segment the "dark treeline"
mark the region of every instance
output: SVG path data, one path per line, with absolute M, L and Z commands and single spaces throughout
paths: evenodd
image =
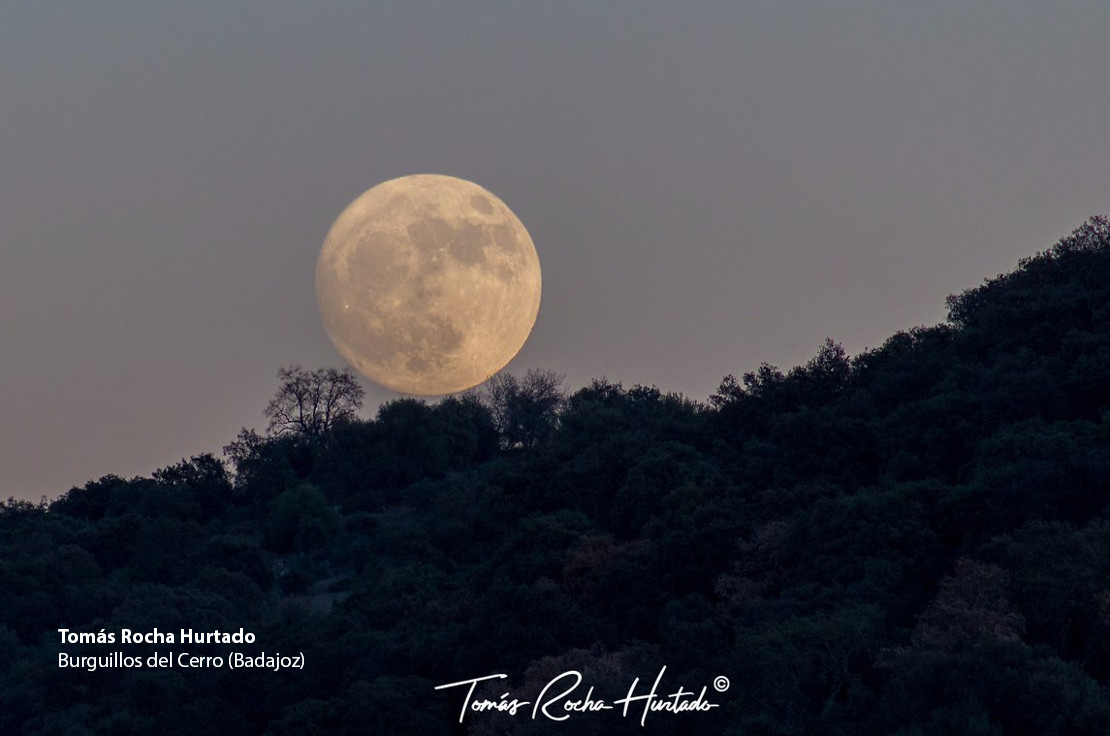
M 497 378 L 487 390 L 430 404 L 406 399 L 385 404 L 369 422 L 354 416 L 362 394 L 343 372 L 284 370 L 267 432 L 243 431 L 221 458 L 202 455 L 142 478 L 103 477 L 45 504 L 10 501 L 0 508 L 0 734 L 317 734 L 678 733 L 867 735 L 1110 734 L 1110 221 L 1095 217 L 1047 251 L 950 300 L 948 323 L 896 334 L 880 347 L 852 358 L 830 341 L 808 363 L 785 372 L 770 366 L 725 381 L 706 404 L 647 387 L 599 381 L 569 394 L 551 372 Z M 650 681 L 665 664 L 665 692 L 731 679 L 714 713 L 651 716 L 645 728 L 610 713 L 579 715 L 568 725 L 476 712 L 457 724 L 463 692 L 434 691 L 436 684 L 501 672 L 510 678 L 483 693 L 492 700 L 507 690 L 528 701 L 555 675 L 574 668 L 608 701 L 622 696 L 636 677 Z M 59 669 L 57 656 L 186 651 L 202 654 L 304 652 L 305 670 Z M 62 645 L 57 631 L 152 630 L 254 631 L 254 646 Z M 296 403 L 301 390 L 331 403 Z

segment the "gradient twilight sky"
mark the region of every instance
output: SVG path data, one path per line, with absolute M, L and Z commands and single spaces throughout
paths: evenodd
M 543 265 L 544 292 L 536 328 L 509 372 L 538 367 L 563 372 L 574 389 L 596 377 L 650 384 L 705 400 L 726 373 L 743 373 L 766 361 L 787 368 L 809 359 L 828 335 L 854 353 L 879 345 L 895 331 L 944 319 L 944 299 L 1048 246 L 1093 214 L 1110 212 L 1110 4 L 1102 2 L 658 2 L 654 0 L 533 2 L 69 2 L 5 3 L 0 14 L 0 496 L 52 497 L 103 474 L 140 475 L 230 442 L 242 426 L 260 427 L 281 365 L 344 366 L 321 326 L 314 297 L 314 264 L 328 227 L 352 198 L 379 181 L 410 173 L 438 172 L 476 181 L 502 198 L 530 229 Z M 365 417 L 396 394 L 369 385 Z

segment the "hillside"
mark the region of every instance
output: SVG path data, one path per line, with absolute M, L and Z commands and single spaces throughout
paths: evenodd
M 201 455 L 143 478 L 103 477 L 41 505 L 9 500 L 0 511 L 0 734 L 93 734 L 640 733 L 970 735 L 974 734 L 1110 734 L 1110 220 L 1096 218 L 1007 273 L 950 299 L 947 323 L 898 333 L 876 349 L 851 357 L 831 340 L 807 363 L 785 372 L 766 365 L 723 384 L 705 405 L 649 387 L 597 381 L 568 395 L 537 394 L 534 374 L 497 396 L 466 395 L 431 404 L 403 399 L 383 406 L 373 420 L 339 422 L 319 434 L 242 432 L 224 459 Z M 711 711 L 620 717 L 620 710 L 573 714 L 571 725 L 516 714 L 469 711 L 459 724 L 466 688 L 435 690 L 438 685 L 505 672 L 507 679 L 481 685 L 477 695 L 495 701 L 506 691 L 530 702 L 558 674 L 574 669 L 610 704 L 638 677 L 642 693 L 665 665 L 661 694 L 707 687 Z M 233 652 L 303 654 L 304 669 L 59 667 L 59 656 L 160 655 L 170 651 L 229 658 Z M 78 633 L 252 631 L 254 644 L 62 643 L 61 628 Z M 710 685 L 721 675 L 730 681 L 723 693 Z

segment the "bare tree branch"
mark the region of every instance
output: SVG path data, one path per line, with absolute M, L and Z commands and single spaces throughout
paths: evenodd
M 293 434 L 309 437 L 317 437 L 331 430 L 336 424 L 356 419 L 356 410 L 362 407 L 364 392 L 348 368 L 342 371 L 332 368 L 323 368 L 310 372 L 296 364 L 278 370 L 278 379 L 282 383 L 277 393 L 267 406 L 264 413 L 269 420 L 268 431 L 274 435 Z

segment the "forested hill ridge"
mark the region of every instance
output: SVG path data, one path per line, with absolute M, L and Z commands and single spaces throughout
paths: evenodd
M 338 371 L 284 370 L 267 432 L 245 431 L 228 446 L 226 460 L 203 454 L 143 478 L 104 477 L 41 505 L 9 500 L 0 510 L 0 734 L 573 734 L 886 735 L 1108 734 L 1110 726 L 1110 220 L 1095 217 L 1048 250 L 950 300 L 948 322 L 896 334 L 880 347 L 851 358 L 830 341 L 806 364 L 784 372 L 768 365 L 724 382 L 705 405 L 647 387 L 597 381 L 568 395 L 550 372 L 495 379 L 488 391 L 428 403 L 398 399 L 364 422 L 352 414 L 361 397 Z M 571 724 L 487 712 L 459 714 L 465 693 L 434 686 L 501 672 L 509 676 L 482 694 L 495 701 L 506 690 L 529 702 L 557 674 L 576 669 L 608 701 L 624 696 L 635 677 L 650 682 L 665 664 L 665 693 L 730 679 L 729 689 L 706 696 L 720 707 L 707 713 L 652 714 L 644 727 L 613 712 L 575 714 Z M 58 631 L 252 631 L 254 646 L 192 646 L 193 654 L 304 653 L 303 670 L 59 668 L 59 655 L 147 654 L 181 647 L 60 643 Z M 282 401 L 298 391 L 333 391 L 334 414 L 296 414 Z

